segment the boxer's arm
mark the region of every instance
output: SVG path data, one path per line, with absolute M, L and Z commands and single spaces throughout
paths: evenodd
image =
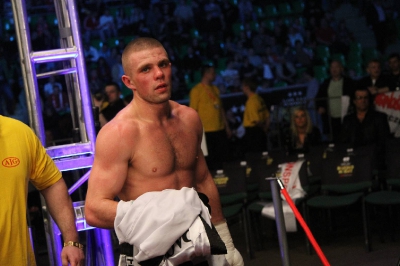
M 198 150 L 196 167 L 195 168 L 195 187 L 197 191 L 205 194 L 209 198 L 209 202 L 211 209 L 211 220 L 214 225 L 222 222 L 225 220 L 222 211 L 219 194 L 216 186 L 209 171 L 203 154 L 201 148 L 201 144 L 203 133 L 203 128 L 200 120 L 198 116 L 193 117 L 192 121 L 196 121 L 195 126 L 198 136 L 197 150 Z
M 96 149 L 94 162 L 91 171 L 88 183 L 88 188 L 85 205 L 85 214 L 88 224 L 96 227 L 105 228 L 113 228 L 117 207 L 117 203 L 114 199 L 121 190 L 125 182 L 128 169 L 128 163 L 130 156 L 130 152 L 125 142 L 120 129 L 117 125 L 112 125 L 109 122 L 100 132 L 96 141 Z

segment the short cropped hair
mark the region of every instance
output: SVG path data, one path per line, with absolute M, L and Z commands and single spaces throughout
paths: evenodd
M 153 38 L 147 37 L 139 37 L 129 42 L 126 46 L 122 54 L 122 65 L 125 73 L 127 73 L 128 64 L 129 60 L 129 56 L 131 53 L 141 51 L 147 49 L 160 47 L 165 49 L 163 45 L 157 40 Z

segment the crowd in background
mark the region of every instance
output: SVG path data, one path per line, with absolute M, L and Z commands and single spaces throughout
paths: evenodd
M 382 72 L 387 70 L 386 60 L 392 44 L 399 40 L 396 25 L 399 14 L 398 1 L 330 1 L 326 0 L 292 1 L 283 2 L 291 11 L 284 12 L 280 1 L 248 0 L 193 0 L 109 1 L 77 1 L 82 39 L 89 87 L 93 96 L 101 101 L 107 102 L 105 87 L 112 82 L 118 84 L 121 90 L 121 97 L 132 98 L 131 91 L 124 87 L 120 78 L 122 74 L 121 55 L 126 43 L 138 36 L 151 36 L 161 41 L 169 54 L 173 69 L 173 86 L 172 99 L 177 100 L 188 99 L 190 90 L 201 80 L 200 69 L 203 64 L 214 64 L 217 74 L 214 83 L 223 95 L 241 91 L 241 82 L 246 78 L 254 78 L 259 89 L 309 83 L 314 80 L 320 83 L 329 76 L 328 71 L 317 73 L 319 67 L 329 68 L 329 57 L 321 56 L 321 47 L 329 50 L 329 55 L 338 55 L 344 66 L 344 75 L 356 80 L 366 76 L 367 61 L 360 57 L 356 63 L 350 64 L 350 53 L 353 46 L 358 44 L 347 27 L 345 21 L 336 19 L 334 13 L 342 4 L 349 3 L 354 5 L 361 16 L 366 16 L 368 25 L 375 33 L 377 43 L 374 55 L 382 64 Z M 11 9 L 9 2 L 4 2 L 2 12 L 4 16 L 1 27 L 0 67 L 1 99 L 6 105 L 1 112 L 11 115 L 19 111 L 18 107 L 24 97 L 22 80 Z M 63 76 L 57 76 L 52 78 L 39 80 L 39 91 L 42 101 L 45 125 L 50 134 L 49 138 L 61 139 L 69 136 L 69 104 Z M 32 49 L 36 51 L 47 50 L 59 47 L 57 22 L 53 9 L 52 1 L 27 1 L 28 12 L 35 11 L 29 17 Z M 58 68 L 56 63 L 40 64 L 37 71 L 42 72 Z M 371 11 L 375 6 L 379 7 L 378 17 Z

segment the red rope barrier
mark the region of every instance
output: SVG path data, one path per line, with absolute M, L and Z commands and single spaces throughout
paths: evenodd
M 294 213 L 301 226 L 302 226 L 307 236 L 314 248 L 324 266 L 330 266 L 330 265 L 327 259 L 323 253 L 320 247 L 316 241 L 312 233 L 301 215 L 291 198 L 285 188 L 281 186 L 281 192 L 290 206 Z

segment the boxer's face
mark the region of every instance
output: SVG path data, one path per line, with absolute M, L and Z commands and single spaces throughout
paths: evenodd
M 130 73 L 124 76 L 128 76 L 129 87 L 135 92 L 135 97 L 138 96 L 146 101 L 153 103 L 160 103 L 169 100 L 171 95 L 171 64 L 164 48 L 160 47 L 156 47 L 134 52 L 129 56 Z

